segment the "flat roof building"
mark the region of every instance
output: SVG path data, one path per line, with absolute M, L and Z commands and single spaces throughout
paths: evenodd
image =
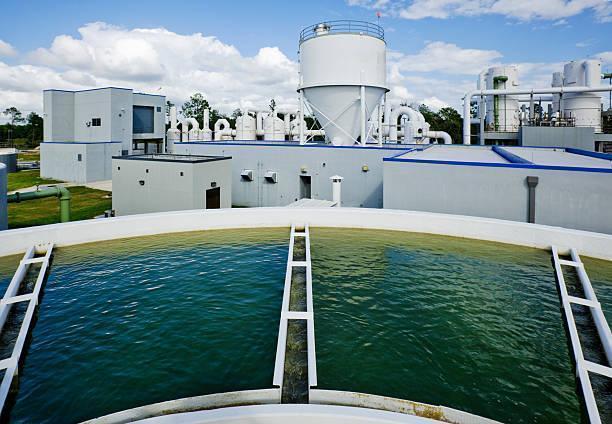
M 47 90 L 43 92 L 44 141 L 41 145 L 41 173 L 43 177 L 67 181 L 85 182 L 111 179 L 111 157 L 119 155 L 140 152 L 163 152 L 165 129 L 165 96 L 135 93 L 130 89 L 110 87 L 81 91 Z

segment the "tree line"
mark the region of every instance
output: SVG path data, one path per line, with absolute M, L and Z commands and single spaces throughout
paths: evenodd
M 38 146 L 42 140 L 43 136 L 43 118 L 35 112 L 30 112 L 25 118 L 22 112 L 17 108 L 13 106 L 5 109 L 1 114 L 8 118 L 8 123 L 0 125 L 0 146 L 24 148 L 32 148 Z

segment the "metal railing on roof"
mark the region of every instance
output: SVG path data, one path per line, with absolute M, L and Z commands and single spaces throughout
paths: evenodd
M 333 34 L 356 34 L 367 35 L 384 40 L 384 29 L 379 25 L 364 21 L 344 20 L 335 20 L 333 21 L 327 21 L 314 24 L 303 29 L 300 34 L 300 43 L 318 36 Z

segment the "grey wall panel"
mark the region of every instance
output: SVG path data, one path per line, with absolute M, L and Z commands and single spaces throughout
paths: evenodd
M 526 182 L 526 176 L 538 176 L 539 182 L 536 191 L 536 202 L 535 219 L 536 223 L 612 234 L 612 221 L 609 214 L 612 209 L 612 173 L 509 168 L 386 161 L 384 165 L 384 208 L 424 211 L 494 218 L 525 222 L 528 218 L 528 188 Z

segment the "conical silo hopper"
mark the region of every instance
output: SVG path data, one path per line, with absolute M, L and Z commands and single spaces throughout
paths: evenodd
M 300 37 L 300 84 L 299 88 L 310 105 L 318 121 L 324 128 L 328 141 L 335 145 L 353 145 L 358 138 L 363 138 L 366 122 L 387 90 L 386 83 L 386 45 L 382 28 L 371 23 L 354 21 L 331 21 L 310 26 L 303 30 Z

